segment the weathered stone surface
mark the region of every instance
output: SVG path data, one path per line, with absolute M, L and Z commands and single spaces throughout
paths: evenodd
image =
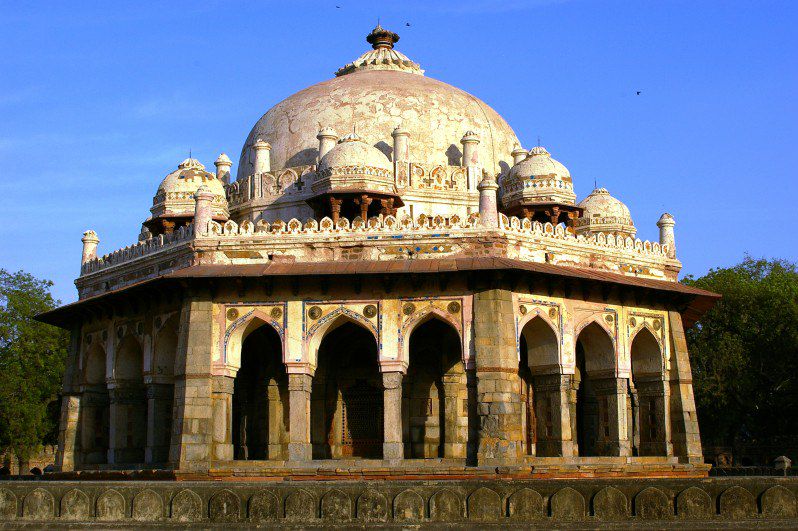
M 468 518 L 472 520 L 484 521 L 495 520 L 501 517 L 501 500 L 498 494 L 494 491 L 485 487 L 481 487 L 469 495 L 467 502 Z
M 429 510 L 430 520 L 439 521 L 451 522 L 462 518 L 462 503 L 458 495 L 454 492 L 448 489 L 442 489 L 437 492 L 430 498 L 429 505 Z
M 654 520 L 670 518 L 674 515 L 673 507 L 670 498 L 660 489 L 653 487 L 648 487 L 636 495 L 634 502 L 635 515 L 641 518 Z
M 53 497 L 49 492 L 41 488 L 37 488 L 25 496 L 23 503 L 23 517 L 30 519 L 43 520 L 53 518 L 55 505 Z
M 317 517 L 317 512 L 314 497 L 308 492 L 304 490 L 297 490 L 288 495 L 285 501 L 285 518 L 289 520 L 303 520 L 312 519 Z
M 240 515 L 240 500 L 234 493 L 229 490 L 222 490 L 213 496 L 209 502 L 209 518 L 214 521 L 231 522 L 239 521 Z
M 269 521 L 276 520 L 280 515 L 280 505 L 279 500 L 276 495 L 268 491 L 259 491 L 250 498 L 248 504 L 248 518 L 255 522 Z
M 712 500 L 709 494 L 701 488 L 692 486 L 679 493 L 676 502 L 678 516 L 688 518 L 707 518 L 714 514 L 714 510 Z
M 352 503 L 350 498 L 344 493 L 338 490 L 331 490 L 324 495 L 321 501 L 321 517 L 325 519 L 340 521 L 346 521 L 352 518 Z
M 579 520 L 585 518 L 586 509 L 585 498 L 577 491 L 570 487 L 566 487 L 556 492 L 550 499 L 550 513 L 552 518 L 562 520 Z
M 176 494 L 172 500 L 171 505 L 171 518 L 176 521 L 181 522 L 195 522 L 201 520 L 203 516 L 203 507 L 201 497 L 191 490 L 185 489 Z
M 101 493 L 96 502 L 96 511 L 97 519 L 104 521 L 116 521 L 124 519 L 126 515 L 126 505 L 124 497 L 115 490 L 111 489 Z
M 84 520 L 90 518 L 90 504 L 89 497 L 83 492 L 77 489 L 71 489 L 61 498 L 60 507 L 60 518 L 68 520 Z
M 793 518 L 798 516 L 798 512 L 796 509 L 796 499 L 794 494 L 788 489 L 780 485 L 777 485 L 770 488 L 762 494 L 760 502 L 762 514 L 768 517 L 785 518 Z
M 146 489 L 134 495 L 132 506 L 132 515 L 135 520 L 146 521 L 152 521 L 161 519 L 163 517 L 164 509 L 162 498 L 157 493 L 150 489 Z
M 734 486 L 721 493 L 719 500 L 719 509 L 721 515 L 734 519 L 747 518 L 756 515 L 757 511 L 756 503 L 753 495 L 747 490 L 739 486 Z
M 2 488 L 0 491 L 0 519 L 5 520 L 10 520 L 16 518 L 17 514 L 17 497 L 9 489 Z
M 533 520 L 545 518 L 546 514 L 543 497 L 537 492 L 531 489 L 524 488 L 511 495 L 508 501 L 508 516 L 513 519 L 524 520 Z
M 388 503 L 387 499 L 384 495 L 377 491 L 370 489 L 363 492 L 357 500 L 356 508 L 357 514 L 357 518 L 364 521 L 373 522 L 386 521 L 388 514 Z
M 423 519 L 424 515 L 424 502 L 421 496 L 417 493 L 411 490 L 405 490 L 397 495 L 394 500 L 393 506 L 394 512 L 394 519 L 400 521 L 418 521 Z
M 592 503 L 593 515 L 602 520 L 613 520 L 622 519 L 628 517 L 630 513 L 628 500 L 624 494 L 614 487 L 609 486 L 602 489 L 594 495 Z

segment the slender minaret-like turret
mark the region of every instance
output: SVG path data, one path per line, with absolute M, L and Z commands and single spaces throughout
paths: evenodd
M 497 192 L 498 186 L 496 181 L 487 171 L 483 171 L 483 180 L 476 186 L 480 193 L 479 202 L 480 225 L 491 228 L 498 228 Z
M 268 172 L 271 170 L 270 163 L 270 155 L 271 145 L 267 142 L 259 138 L 254 144 L 252 148 L 254 152 L 254 173 L 259 174 Z
M 394 145 L 393 158 L 394 162 L 401 161 L 409 161 L 409 133 L 400 126 L 398 126 L 393 130 L 392 134 Z
M 225 184 L 230 184 L 230 170 L 232 166 L 232 162 L 230 159 L 225 153 L 221 153 L 215 162 L 216 170 L 216 177 Z
M 207 234 L 208 223 L 212 220 L 212 210 L 211 203 L 214 195 L 206 185 L 201 185 L 194 194 L 195 202 L 194 227 L 195 235 L 203 236 Z
M 657 223 L 659 230 L 659 241 L 660 245 L 668 245 L 668 256 L 675 259 L 675 252 L 676 248 L 675 243 L 675 236 L 674 232 L 675 220 L 669 213 L 663 213 Z
M 318 154 L 318 162 L 334 147 L 338 138 L 337 133 L 330 127 L 324 127 L 319 130 L 316 138 L 319 142 Z
M 97 256 L 97 250 L 99 239 L 95 231 L 90 229 L 84 232 L 82 239 L 83 246 L 81 264 L 85 264 L 89 261 L 95 259 Z
M 467 131 L 460 141 L 463 147 L 463 153 L 462 166 L 465 167 L 479 166 L 479 153 L 478 146 L 480 142 L 479 136 L 474 131 Z
M 528 155 L 528 151 L 522 148 L 519 144 L 515 144 L 515 146 L 511 154 L 513 161 L 513 165 L 517 164 L 525 159 Z

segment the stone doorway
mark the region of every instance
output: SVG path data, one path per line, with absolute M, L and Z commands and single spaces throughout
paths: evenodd
M 317 365 L 311 392 L 311 432 L 312 454 L 314 459 L 366 458 L 381 459 L 384 436 L 383 427 L 383 399 L 382 376 L 379 370 L 377 344 L 373 334 L 361 326 L 341 316 L 338 322 L 331 325 L 321 342 L 318 350 Z
M 243 340 L 241 354 L 241 366 L 235 378 L 232 406 L 233 426 L 232 437 L 235 460 L 278 460 L 287 458 L 288 393 L 287 377 L 282 360 L 282 346 L 280 337 L 272 327 L 264 324 L 253 331 Z

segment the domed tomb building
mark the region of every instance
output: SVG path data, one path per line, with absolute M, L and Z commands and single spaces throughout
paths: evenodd
M 673 217 L 662 214 L 659 241 L 639 241 L 628 207 L 600 188 L 578 203 L 570 171 L 541 146 L 525 150 L 507 122 L 479 98 L 425 75 L 420 66 L 394 48 L 399 36 L 378 26 L 366 37 L 372 49 L 335 71 L 335 76 L 284 99 L 258 119 L 242 146 L 234 180 L 230 157 L 220 154 L 213 173 L 195 159 L 184 160 L 158 187 L 136 243 L 101 256 L 95 231 L 84 233 L 78 300 L 39 317 L 73 333 L 63 392 L 58 466 L 62 472 L 161 469 L 186 477 L 281 476 L 319 471 L 394 469 L 421 475 L 493 473 L 500 465 L 515 474 L 599 474 L 705 475 L 684 332 L 712 304 L 716 295 L 679 284 Z

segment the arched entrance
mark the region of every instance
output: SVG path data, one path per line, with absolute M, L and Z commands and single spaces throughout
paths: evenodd
M 593 322 L 582 330 L 577 339 L 576 350 L 576 368 L 573 382 L 576 392 L 575 430 L 579 456 L 617 455 L 618 437 L 617 381 L 615 377 L 615 351 L 613 341 L 607 332 L 597 323 Z
M 138 340 L 131 334 L 127 334 L 118 344 L 115 358 L 113 386 L 110 392 L 111 412 L 111 444 L 113 451 L 113 462 L 117 464 L 139 464 L 144 462 L 144 451 L 146 442 L 147 410 L 147 403 L 143 378 L 143 354 Z
M 529 455 L 546 456 L 561 456 L 561 436 L 555 427 L 557 412 L 552 410 L 552 403 L 556 404 L 560 403 L 559 366 L 559 352 L 557 335 L 549 324 L 540 316 L 535 316 L 523 326 L 519 340 L 519 373 L 523 411 L 522 422 L 524 430 L 525 453 Z
M 403 437 L 405 458 L 465 458 L 468 435 L 468 398 L 459 335 L 453 326 L 436 316 L 415 327 L 409 338 L 409 364 L 402 391 Z
M 168 461 L 171 438 L 174 397 L 174 370 L 178 338 L 177 329 L 177 317 L 171 317 L 158 331 L 155 337 L 153 352 L 153 360 L 147 388 L 147 416 L 149 421 L 147 428 L 147 448 L 145 454 L 145 460 L 149 463 L 164 463 Z
M 667 446 L 666 429 L 669 420 L 667 415 L 668 401 L 668 391 L 663 372 L 663 357 L 659 342 L 645 326 L 635 336 L 631 345 L 631 357 L 632 381 L 630 386 L 632 447 L 634 455 L 647 456 L 664 456 L 668 454 Z
M 84 360 L 83 375 L 83 394 L 81 399 L 80 418 L 80 441 L 82 460 L 82 464 L 106 464 L 108 459 L 110 418 L 109 417 L 109 396 L 106 381 L 106 352 L 98 343 L 94 343 L 89 349 Z
M 382 377 L 379 369 L 376 339 L 367 329 L 341 316 L 327 331 L 318 348 L 317 366 L 313 381 L 311 395 L 311 435 L 313 459 L 362 458 L 381 458 L 383 446 L 383 394 Z
M 282 359 L 282 343 L 279 335 L 274 328 L 266 324 L 262 324 L 247 334 L 242 343 L 241 354 L 241 364 L 234 381 L 234 390 L 232 402 L 232 438 L 235 460 L 281 460 L 287 458 L 288 392 L 287 377 Z

